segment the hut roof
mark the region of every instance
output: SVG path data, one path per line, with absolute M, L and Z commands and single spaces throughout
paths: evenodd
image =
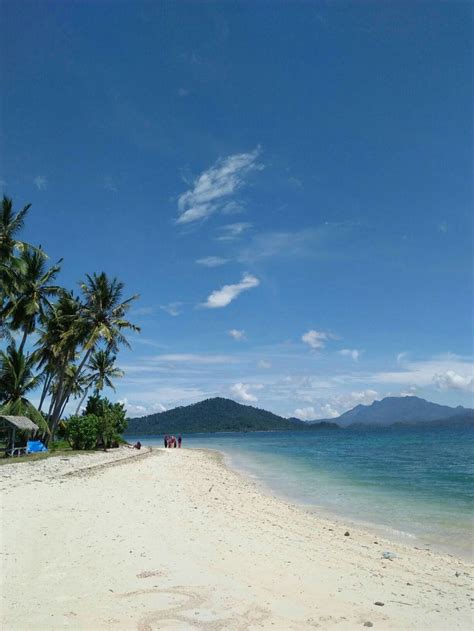
M 0 422 L 5 422 L 10 424 L 21 430 L 25 430 L 34 432 L 38 431 L 39 427 L 29 419 L 23 416 L 18 416 L 0 415 Z

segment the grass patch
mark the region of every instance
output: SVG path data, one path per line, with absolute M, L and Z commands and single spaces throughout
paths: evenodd
M 0 465 L 13 464 L 43 460 L 48 458 L 60 456 L 65 457 L 88 453 L 103 452 L 103 449 L 89 450 L 73 450 L 66 440 L 58 440 L 51 443 L 48 448 L 49 452 L 43 452 L 26 455 L 12 457 L 0 456 Z

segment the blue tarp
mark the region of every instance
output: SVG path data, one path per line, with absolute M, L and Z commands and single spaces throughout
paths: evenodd
M 44 446 L 42 442 L 38 440 L 36 441 L 31 440 L 27 441 L 27 453 L 36 453 L 48 451 L 48 449 Z

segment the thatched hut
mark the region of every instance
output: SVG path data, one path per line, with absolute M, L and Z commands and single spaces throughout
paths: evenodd
M 0 434 L 3 435 L 6 446 L 5 453 L 10 456 L 19 455 L 26 452 L 26 440 L 24 446 L 16 446 L 15 444 L 16 434 L 28 435 L 35 434 L 39 429 L 39 427 L 29 419 L 23 416 L 18 416 L 0 415 Z

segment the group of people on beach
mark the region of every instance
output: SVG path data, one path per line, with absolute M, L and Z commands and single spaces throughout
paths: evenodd
M 175 436 L 171 435 L 165 435 L 164 438 L 164 447 L 167 448 L 177 448 L 175 447 L 181 448 L 182 438 L 183 437 L 179 434 L 177 438 Z

